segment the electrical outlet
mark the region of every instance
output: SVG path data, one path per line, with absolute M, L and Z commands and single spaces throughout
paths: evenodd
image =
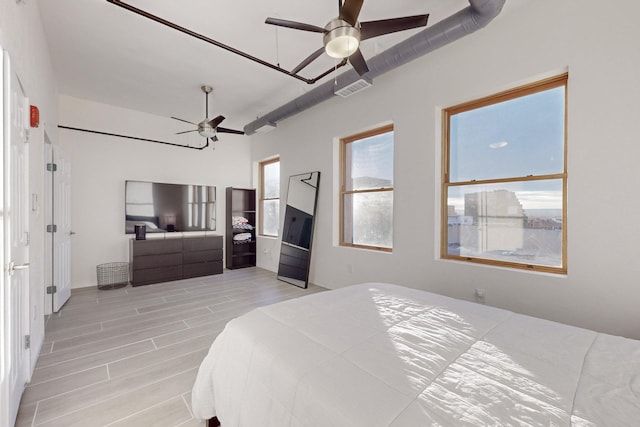
M 476 288 L 475 291 L 475 298 L 476 302 L 484 303 L 486 294 L 485 290 L 481 288 Z

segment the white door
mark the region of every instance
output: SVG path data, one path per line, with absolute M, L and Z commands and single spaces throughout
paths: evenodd
M 53 223 L 57 227 L 53 235 L 53 281 L 55 292 L 53 292 L 53 311 L 57 313 L 71 295 L 71 236 L 74 234 L 71 229 L 71 201 L 70 197 L 71 185 L 71 166 L 68 156 L 57 146 L 53 146 L 53 163 L 56 167 L 52 167 L 53 185 Z
M 28 332 L 29 288 L 28 266 L 29 262 L 28 160 L 27 135 L 28 103 L 17 77 L 11 70 L 8 55 L 3 53 L 3 201 L 3 242 L 4 246 L 3 273 L 3 302 L 4 322 L 2 330 L 4 335 L 2 388 L 3 400 L 3 411 L 1 425 L 13 425 L 24 388 L 29 376 L 29 363 L 30 357 L 27 339 Z
M 44 133 L 44 154 L 45 164 L 42 166 L 46 172 L 44 176 L 44 201 L 45 223 L 47 225 L 54 224 L 53 215 L 53 174 L 49 169 L 48 165 L 53 163 L 53 147 L 46 131 Z M 52 292 L 54 283 L 53 271 L 53 252 L 54 246 L 53 233 L 47 229 L 45 236 L 44 284 L 45 288 L 44 314 L 49 315 L 53 313 L 53 308 L 54 304 L 53 299 L 54 296 Z

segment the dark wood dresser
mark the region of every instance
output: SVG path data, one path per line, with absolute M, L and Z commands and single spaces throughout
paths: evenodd
M 215 236 L 205 236 L 159 239 L 139 240 L 131 239 L 130 245 L 131 285 L 136 286 L 209 275 L 219 274 L 223 273 L 223 236 L 213 235 Z

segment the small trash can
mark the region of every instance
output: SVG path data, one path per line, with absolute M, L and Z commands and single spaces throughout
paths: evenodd
M 129 285 L 129 262 L 112 262 L 110 263 L 99 264 L 97 267 L 97 279 L 98 289 L 103 290 L 117 289 Z

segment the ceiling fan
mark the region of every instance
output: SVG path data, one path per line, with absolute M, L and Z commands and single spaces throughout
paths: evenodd
M 358 22 L 358 17 L 364 0 L 345 0 L 343 5 L 341 0 L 338 0 L 339 6 L 339 14 L 337 18 L 331 20 L 324 28 L 309 24 L 275 18 L 266 18 L 265 23 L 278 26 L 324 34 L 323 39 L 324 46 L 311 54 L 292 70 L 291 74 L 296 74 L 306 67 L 325 52 L 331 57 L 340 59 L 349 58 L 350 63 L 359 75 L 363 75 L 369 71 L 367 64 L 359 48 L 360 42 L 378 36 L 400 31 L 426 26 L 429 14 L 364 22 Z
M 197 126 L 197 129 L 188 130 L 176 133 L 177 134 L 182 134 L 197 131 L 202 137 L 209 138 L 214 142 L 218 141 L 216 134 L 217 132 L 244 135 L 243 131 L 220 127 L 219 125 L 226 117 L 219 115 L 209 121 L 208 106 L 208 98 L 209 94 L 214 89 L 210 86 L 204 85 L 200 88 L 205 94 L 205 119 L 198 124 L 182 119 L 175 117 L 170 117 L 176 120 L 188 123 Z

